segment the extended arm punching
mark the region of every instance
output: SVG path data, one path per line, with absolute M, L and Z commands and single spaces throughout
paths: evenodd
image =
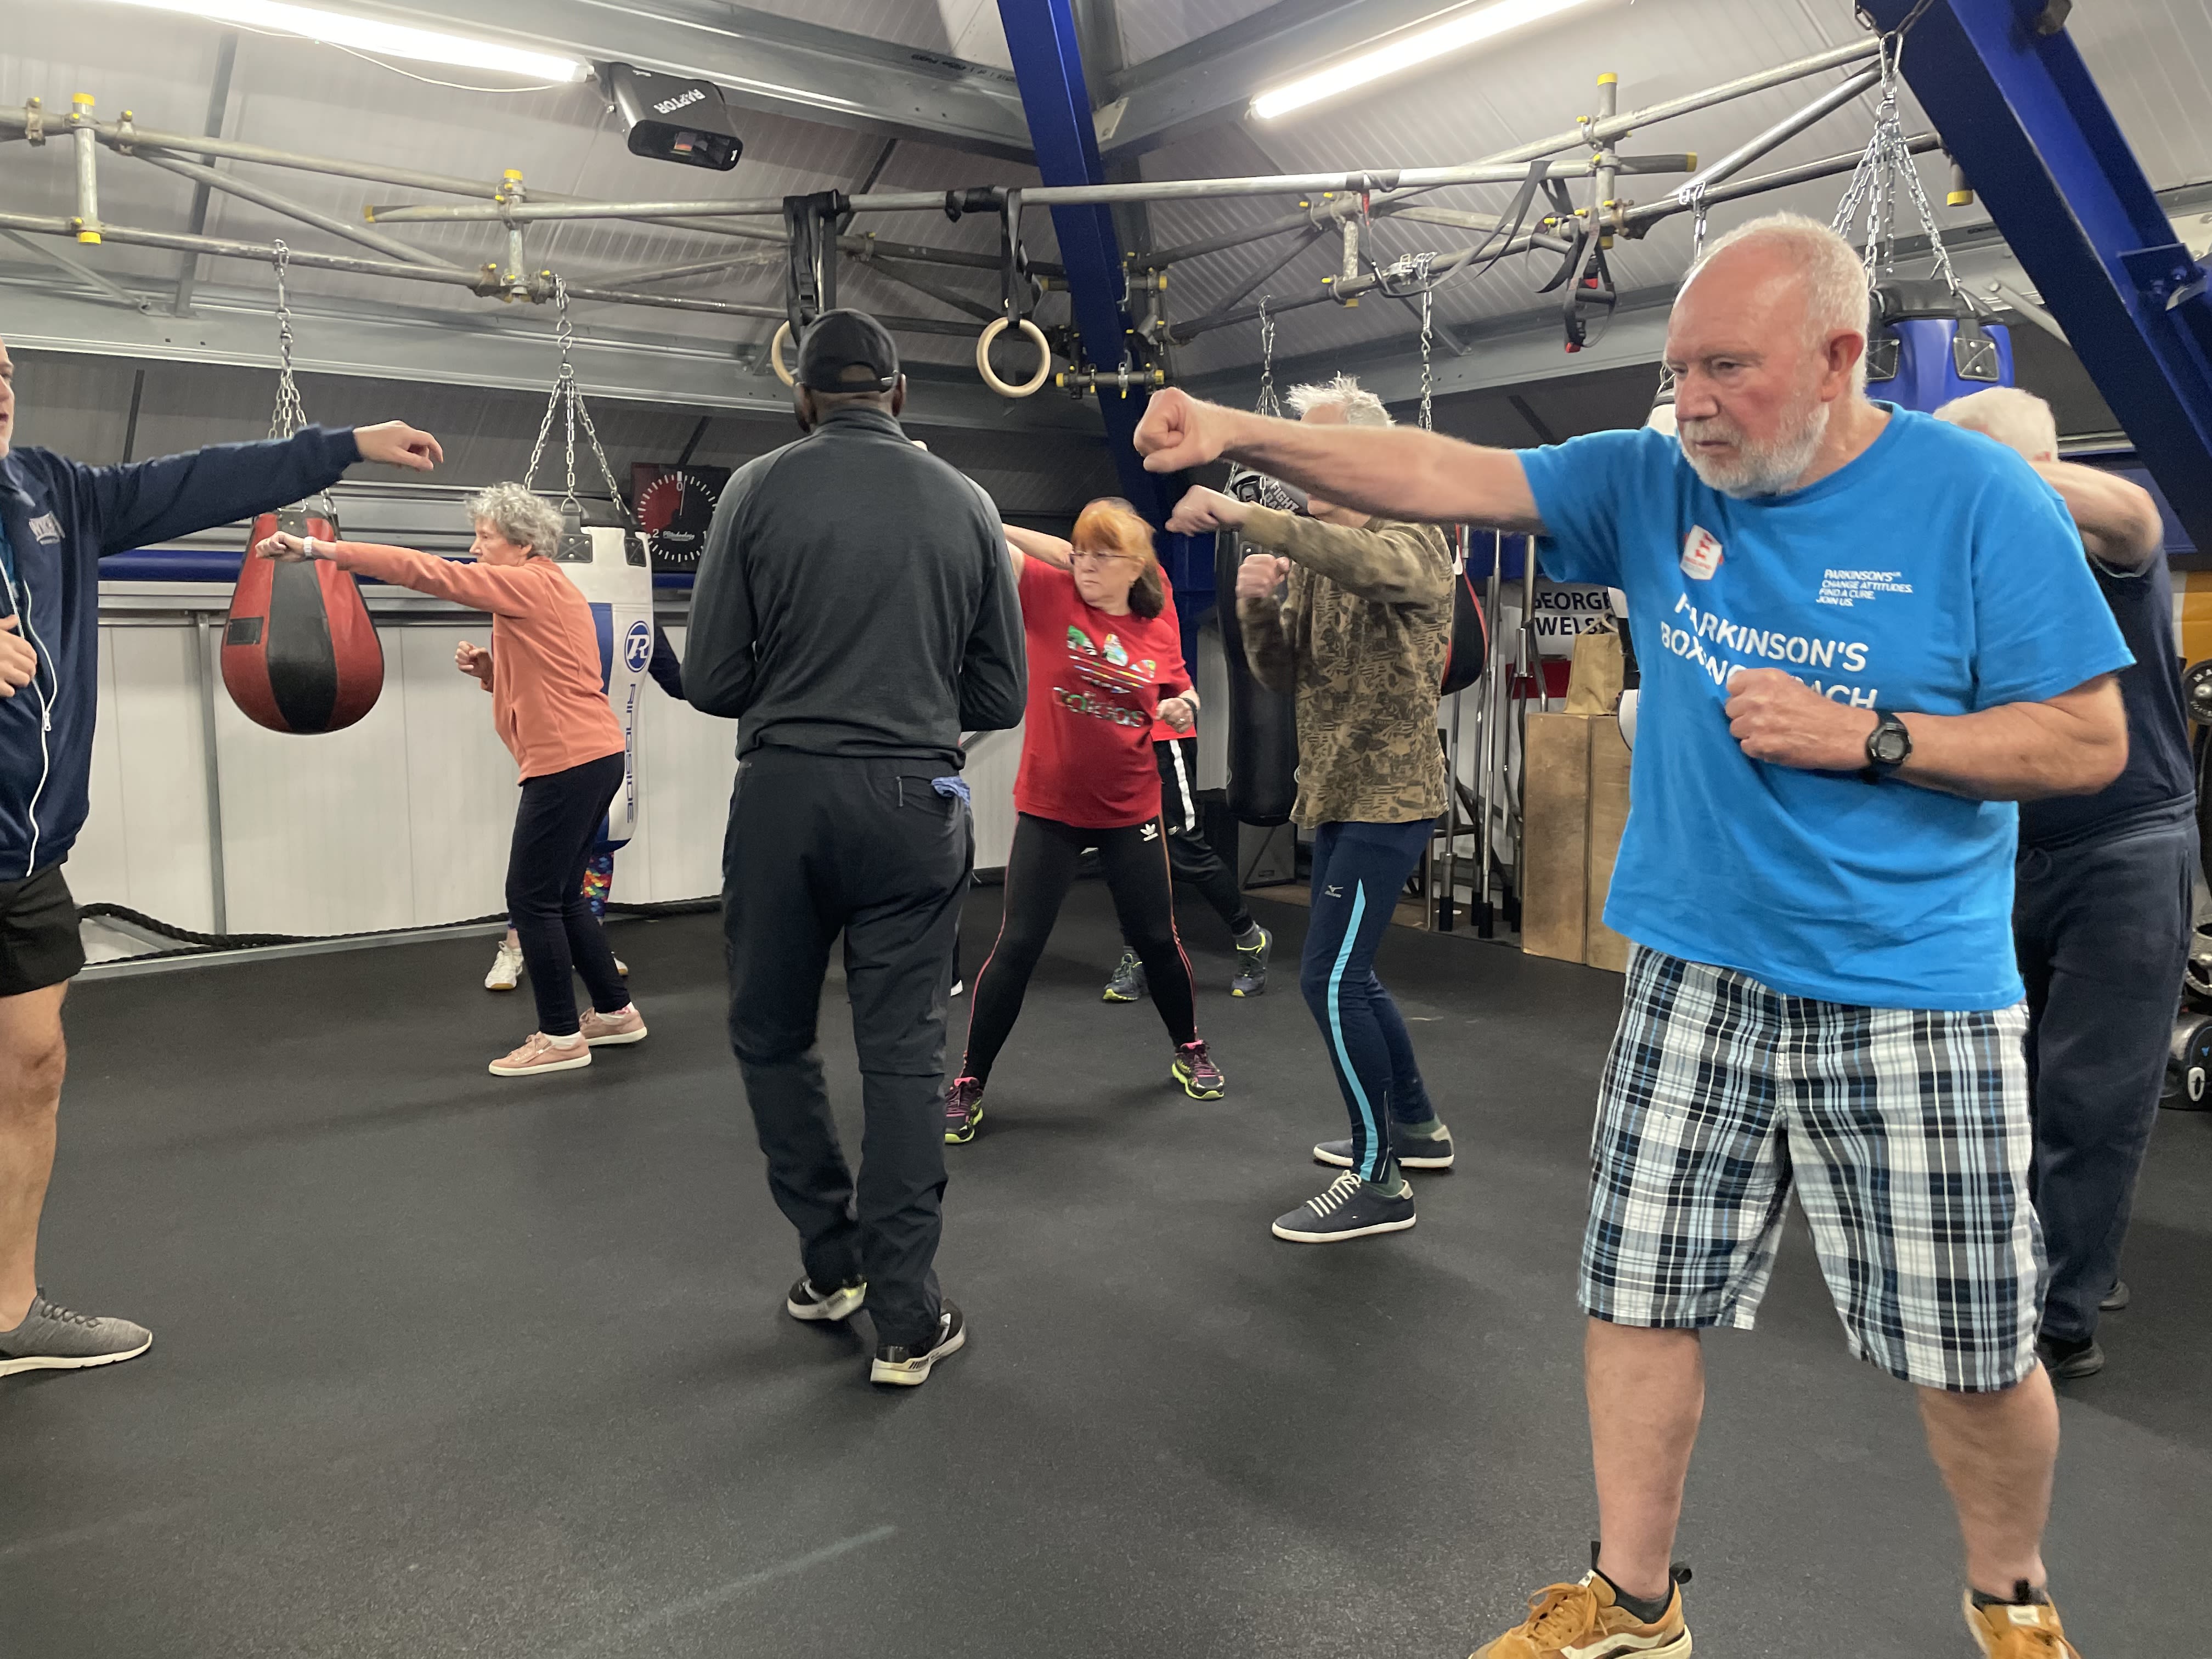
M 1247 413 L 1194 399 L 1178 388 L 1155 392 L 1134 434 L 1133 443 L 1149 471 L 1171 472 L 1201 466 L 1226 456 L 1357 510 L 1406 520 L 1474 523 L 1510 531 L 1542 533 L 1543 526 L 1517 455 L 1510 451 L 1481 447 L 1415 428 L 1307 424 Z
M 2118 569 L 2139 569 L 2164 551 L 2165 527 L 2154 498 L 2138 484 L 2100 469 L 2068 462 L 2036 462 L 2035 471 L 2058 492 L 2080 531 L 2086 552 L 2103 563 Z

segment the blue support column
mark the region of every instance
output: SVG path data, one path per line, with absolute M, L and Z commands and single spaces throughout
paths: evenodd
M 999 0 L 1005 33 L 1023 100 L 1042 182 L 1051 186 L 1105 183 L 1071 0 Z M 1110 374 L 1122 364 L 1130 323 L 1125 307 L 1125 267 L 1110 210 L 1103 204 L 1051 209 L 1082 349 L 1094 368 Z M 1123 494 L 1156 527 L 1163 525 L 1188 481 L 1182 477 L 1146 472 L 1131 443 L 1149 394 L 1101 390 L 1097 395 Z M 1162 562 L 1176 587 L 1187 660 L 1194 657 L 1196 627 L 1213 606 L 1212 539 L 1162 535 L 1158 541 Z
M 2205 296 L 2205 274 L 2184 249 L 2073 43 L 2063 31 L 2039 33 L 2045 0 L 1936 0 L 1911 29 L 1901 59 L 1905 76 L 1965 173 L 2199 548 L 2212 547 L 2212 306 Z M 1901 24 L 1916 0 L 1865 0 L 1865 9 L 1884 30 Z

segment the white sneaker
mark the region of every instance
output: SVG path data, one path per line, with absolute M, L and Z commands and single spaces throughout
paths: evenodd
M 488 991 L 511 992 L 516 989 L 524 968 L 522 954 L 518 945 L 510 945 L 502 940 L 496 950 L 494 962 L 484 980 L 484 987 Z

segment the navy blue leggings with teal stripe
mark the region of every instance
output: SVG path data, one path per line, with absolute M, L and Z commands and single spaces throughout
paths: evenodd
M 1364 1180 L 1381 1182 L 1390 1162 L 1387 1121 L 1420 1122 L 1434 1117 L 1402 1016 L 1373 969 L 1374 957 L 1401 895 L 1434 830 L 1431 821 L 1408 823 L 1331 823 L 1320 826 L 1313 843 L 1312 915 L 1301 964 L 1301 989 L 1316 1018 L 1350 1115 L 1354 1164 Z

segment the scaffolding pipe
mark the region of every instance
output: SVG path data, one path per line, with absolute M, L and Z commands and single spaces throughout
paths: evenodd
M 1881 71 L 1876 68 L 1856 74 L 1813 102 L 1745 143 L 1692 176 L 1675 191 L 1679 199 L 1692 202 L 1700 189 L 1708 189 L 1729 178 L 1881 83 Z
M 1863 150 L 1854 150 L 1707 191 L 1703 200 L 1707 208 L 1853 171 L 1863 159 Z M 1440 255 L 1430 266 L 1431 276 L 1442 276 L 1480 252 L 1488 260 L 1500 259 L 1537 248 L 1555 248 L 1556 240 L 1540 230 L 1522 234 L 1497 251 L 1465 247 Z M 1691 210 L 1690 205 L 1671 198 L 1632 208 L 1620 216 L 1620 231 L 1632 238 L 1643 237 L 1655 223 Z M 1369 275 L 1351 284 L 1333 284 L 1318 293 L 1269 305 L 1270 315 L 1336 301 L 1344 288 L 1360 295 L 1377 286 L 1377 279 Z M 1259 312 L 1255 307 L 1178 329 L 1178 338 L 1185 343 L 1200 332 L 1256 320 Z M 1940 139 L 1930 132 L 1909 140 L 1907 149 L 1916 155 L 1942 148 Z
M 210 189 L 233 195 L 340 238 L 418 265 L 434 266 L 448 263 L 380 233 L 321 212 L 264 187 L 180 157 L 149 149 L 136 150 L 137 159 Z
M 101 240 L 98 200 L 97 144 L 91 116 L 93 100 L 87 94 L 77 94 L 73 100 L 70 122 L 72 131 L 76 179 L 76 215 L 73 231 L 80 244 L 98 245 Z

